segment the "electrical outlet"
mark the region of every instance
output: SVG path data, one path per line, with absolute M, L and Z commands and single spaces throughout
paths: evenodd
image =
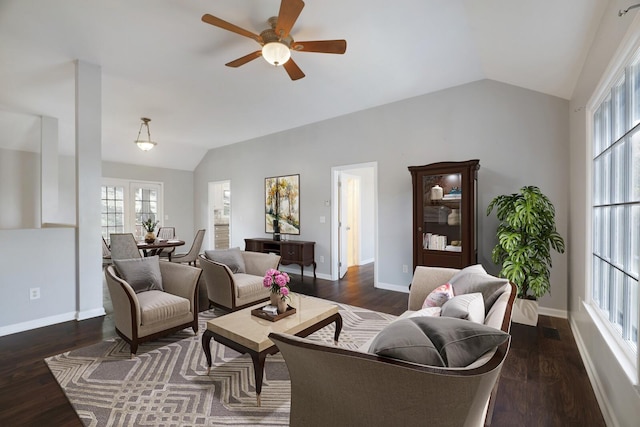
M 408 265 L 403 265 L 402 267 L 403 273 L 408 273 Z
M 30 300 L 40 299 L 40 288 L 30 288 L 29 292 Z
M 320 256 L 319 259 L 320 263 L 324 263 L 324 256 Z

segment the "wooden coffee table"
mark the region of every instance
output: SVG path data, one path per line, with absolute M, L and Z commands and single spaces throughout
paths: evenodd
M 207 328 L 202 337 L 202 344 L 208 364 L 208 375 L 212 365 L 210 342 L 212 338 L 218 342 L 241 353 L 249 353 L 254 365 L 257 406 L 261 404 L 260 395 L 262 387 L 265 360 L 267 355 L 278 353 L 278 348 L 267 336 L 272 332 L 287 333 L 301 337 L 305 337 L 318 330 L 334 322 L 336 323 L 334 338 L 336 345 L 342 328 L 342 319 L 338 311 L 338 307 L 330 302 L 316 298 L 292 293 L 289 305 L 295 308 L 297 313 L 273 322 L 251 315 L 251 310 L 262 307 L 269 303 L 265 302 L 207 321 Z

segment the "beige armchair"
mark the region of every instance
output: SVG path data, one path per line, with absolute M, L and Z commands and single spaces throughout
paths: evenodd
M 424 425 L 437 426 L 483 426 L 493 410 L 491 399 L 510 345 L 510 339 L 465 368 L 435 367 L 380 356 L 366 352 L 367 345 L 358 351 L 341 348 L 286 334 L 272 333 L 268 336 L 275 343 L 285 359 L 291 381 L 291 426 L 326 426 L 333 425 L 366 426 Z M 418 309 L 431 290 L 450 279 L 457 270 L 427 267 L 414 277 L 410 293 L 408 314 Z M 514 284 L 508 284 L 494 303 L 487 316 L 486 325 L 497 324 L 496 328 L 508 333 L 510 329 L 512 305 L 516 294 Z
M 202 270 L 191 266 L 160 261 L 159 265 L 164 291 L 152 290 L 136 293 L 130 284 L 121 278 L 114 266 L 108 266 L 105 270 L 106 279 L 114 310 L 116 332 L 130 345 L 132 357 L 137 353 L 138 344 L 190 327 L 197 333 L 198 329 L 198 299 L 197 284 Z
M 226 265 L 209 259 L 206 255 L 207 251 L 203 254 L 199 256 L 199 265 L 202 269 L 209 301 L 211 305 L 233 311 L 264 301 L 268 300 L 270 296 L 270 290 L 262 285 L 266 270 L 279 268 L 280 255 L 246 251 L 238 251 L 241 255 L 245 273 L 235 273 Z

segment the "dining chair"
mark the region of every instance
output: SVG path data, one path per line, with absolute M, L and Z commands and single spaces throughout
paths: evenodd
M 160 239 L 165 239 L 167 240 L 175 238 L 175 227 L 161 227 L 158 229 L 157 238 Z M 175 250 L 175 246 L 174 248 L 170 248 L 164 249 L 158 254 L 162 258 L 169 258 L 171 261 L 171 256 Z
M 131 233 L 113 233 L 109 235 L 111 244 L 110 247 L 112 260 L 130 259 L 142 257 L 138 248 L 134 235 Z
M 112 263 L 111 252 L 109 246 L 108 246 L 104 237 L 102 237 L 102 261 L 103 267 Z
M 182 263 L 187 263 L 190 265 L 196 265 L 196 261 L 202 245 L 206 229 L 202 229 L 197 231 L 191 248 L 188 253 L 184 254 L 177 254 L 172 257 L 171 262 Z

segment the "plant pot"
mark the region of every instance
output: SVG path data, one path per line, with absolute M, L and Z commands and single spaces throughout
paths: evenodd
M 147 232 L 144 238 L 144 240 L 145 242 L 150 244 L 155 242 L 156 238 L 155 234 L 152 232 Z
M 538 304 L 537 300 L 526 299 L 522 298 L 516 298 L 513 305 L 512 314 L 512 322 L 532 326 L 536 326 L 538 321 Z

